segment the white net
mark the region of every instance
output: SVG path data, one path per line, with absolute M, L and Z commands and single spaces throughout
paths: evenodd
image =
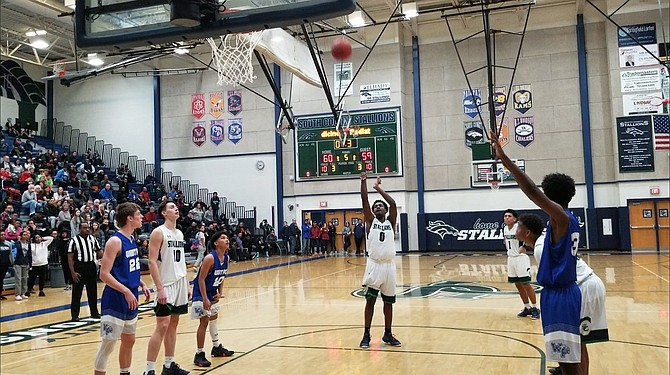
M 336 126 L 336 130 L 340 139 L 340 141 L 344 144 L 350 135 L 351 128 L 350 130 L 351 117 L 348 111 L 343 108 L 337 111 L 338 115 Z
M 284 144 L 288 144 L 288 139 L 291 128 L 289 120 L 284 113 L 282 113 L 276 125 L 276 131 L 281 137 Z M 287 110 L 292 121 L 293 117 L 293 113 L 291 108 L 288 108 Z
M 212 50 L 212 58 L 218 73 L 218 79 L 217 84 L 222 87 L 225 83 L 236 87 L 256 79 L 253 70 L 252 57 L 255 48 L 262 36 L 262 31 L 248 34 L 230 34 L 219 37 L 221 44 L 219 47 L 213 38 L 206 38 Z
M 486 178 L 487 176 L 487 183 L 493 191 L 497 191 L 502 184 L 503 184 L 504 178 L 504 173 L 500 171 L 496 171 L 498 172 L 491 172 L 487 173 Z

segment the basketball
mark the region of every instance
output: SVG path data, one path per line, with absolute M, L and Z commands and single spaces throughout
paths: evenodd
M 351 56 L 352 52 L 352 48 L 351 44 L 347 39 L 343 38 L 338 38 L 332 43 L 331 48 L 331 54 L 335 60 L 339 61 L 343 61 L 347 59 Z

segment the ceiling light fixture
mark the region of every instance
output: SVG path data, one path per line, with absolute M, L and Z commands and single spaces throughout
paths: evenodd
M 42 36 L 47 34 L 47 31 L 43 30 L 30 30 L 26 32 L 25 35 L 29 37 Z
M 363 15 L 362 11 L 355 11 L 348 15 L 347 17 L 347 21 L 351 27 L 361 27 L 366 25 L 366 22 L 363 16 Z
M 416 17 L 419 15 L 416 1 L 411 3 L 403 4 L 401 5 L 401 9 L 402 13 L 406 19 L 408 19 Z
M 45 49 L 49 47 L 49 43 L 45 35 L 48 33 L 44 30 L 31 30 L 25 33 L 28 38 L 30 46 L 37 49 Z
M 96 53 L 91 53 L 87 55 L 88 60 L 86 62 L 91 65 L 94 66 L 100 66 L 104 64 L 104 62 L 101 56 L 100 56 Z

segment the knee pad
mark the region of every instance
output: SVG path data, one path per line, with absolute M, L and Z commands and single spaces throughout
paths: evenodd
M 96 355 L 95 359 L 94 370 L 101 372 L 106 372 L 107 361 L 109 357 L 113 351 L 117 340 L 105 340 L 103 339 L 100 347 Z

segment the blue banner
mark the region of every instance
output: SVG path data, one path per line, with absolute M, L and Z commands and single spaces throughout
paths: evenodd
M 503 228 L 504 224 L 503 217 L 503 210 L 499 211 L 465 212 L 443 213 L 432 213 L 426 214 L 424 223 L 419 222 L 418 226 L 425 229 L 426 251 L 446 251 L 479 250 L 496 250 L 505 251 L 503 240 Z M 579 248 L 586 247 L 586 221 L 584 208 L 575 208 L 571 210 L 580 224 L 580 241 Z M 549 218 L 542 210 L 519 210 L 519 215 L 528 213 L 537 214 L 545 220 Z
M 234 118 L 228 120 L 229 124 L 228 127 L 228 140 L 235 144 L 236 144 L 242 139 L 243 135 L 242 118 Z
M 484 108 L 477 109 L 481 104 L 481 90 L 478 88 L 476 88 L 471 91 L 467 89 L 463 90 L 463 98 L 462 102 L 464 114 L 472 118 L 478 117 L 479 113 Z

